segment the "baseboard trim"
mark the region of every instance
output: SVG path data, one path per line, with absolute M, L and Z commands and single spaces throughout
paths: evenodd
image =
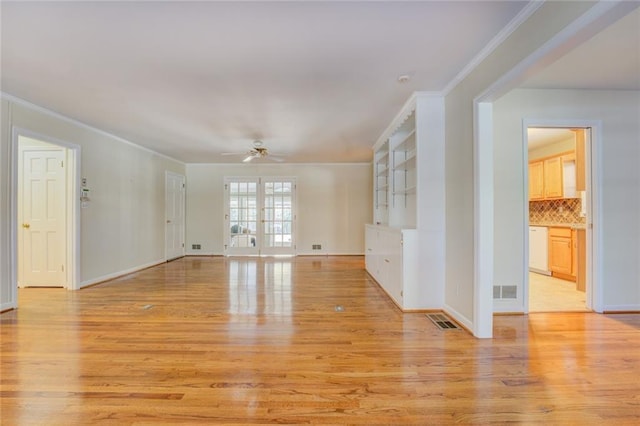
M 88 280 L 81 282 L 80 289 L 110 281 L 132 273 L 141 271 L 167 262 L 163 258 L 162 260 L 158 260 L 131 268 Z
M 475 336 L 473 332 L 473 323 L 455 309 L 445 303 L 443 311 L 450 316 L 461 326 L 467 331 L 471 334 Z
M 12 302 L 8 303 L 5 303 L 0 305 L 0 314 L 6 312 L 16 309 L 17 307 L 16 303 Z

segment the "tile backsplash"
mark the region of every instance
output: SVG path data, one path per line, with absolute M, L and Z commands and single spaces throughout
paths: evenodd
M 586 223 L 586 218 L 580 216 L 581 208 L 581 199 L 559 199 L 555 200 L 529 201 L 529 221 L 531 224 L 554 223 L 565 223 L 569 224 L 582 223 Z

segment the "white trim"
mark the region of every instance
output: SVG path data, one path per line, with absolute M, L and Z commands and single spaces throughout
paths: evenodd
M 528 144 L 528 126 L 523 122 L 521 131 L 522 131 L 523 154 L 521 159 L 523 166 L 523 210 L 524 224 L 523 228 L 524 256 L 523 260 L 524 264 L 522 280 L 523 285 L 522 294 L 522 310 L 525 314 L 529 314 L 529 268 L 528 261 L 530 257 L 529 248 L 529 234 L 528 229 L 530 212 L 529 207 L 529 168 L 528 166 L 529 158 L 527 146 Z M 495 305 L 494 307 L 494 312 L 496 312 Z
M 522 24 L 532 16 L 542 5 L 545 1 L 540 1 L 532 0 L 492 39 L 445 87 L 442 91 L 442 95 L 446 96 L 476 68 Z
M 9 310 L 18 308 L 16 302 L 8 302 L 6 303 L 0 304 L 0 312 L 3 312 Z
M 640 312 L 640 304 L 631 304 L 627 305 L 605 305 L 603 311 L 609 313 L 614 313 L 617 311 L 621 312 L 628 311 Z
M 167 262 L 163 259 L 150 262 L 145 264 L 130 268 L 98 277 L 88 280 L 81 282 L 80 288 L 104 282 L 136 272 L 155 266 L 157 266 Z
M 452 307 L 445 303 L 443 307 L 444 312 L 453 318 L 457 322 L 467 329 L 473 332 L 474 326 L 471 320 L 470 320 Z
M 18 255 L 17 250 L 18 244 L 17 227 L 18 165 L 18 145 L 20 136 L 34 139 L 64 147 L 69 155 L 68 173 L 67 178 L 68 190 L 67 203 L 65 207 L 68 213 L 66 237 L 67 255 L 66 288 L 72 290 L 78 289 L 78 283 L 80 275 L 80 203 L 79 204 L 81 166 L 80 162 L 81 154 L 81 147 L 77 145 L 29 130 L 21 127 L 11 126 L 12 130 L 11 134 L 10 151 L 11 183 L 9 204 L 10 212 L 10 242 L 11 246 L 10 275 L 13 302 L 17 303 L 17 279 Z
M 473 139 L 474 157 L 474 259 L 473 335 L 479 338 L 491 338 L 493 331 L 493 293 L 494 259 L 494 191 L 493 132 L 493 104 L 485 102 L 474 102 L 474 135 Z
M 175 161 L 184 165 L 185 163 L 177 159 L 130 141 L 103 130 L 97 128 L 49 109 L 35 104 L 5 92 L 0 92 L 0 98 L 4 98 L 8 101 L 27 107 L 36 111 L 89 130 L 116 140 L 122 143 L 159 156 L 172 161 Z

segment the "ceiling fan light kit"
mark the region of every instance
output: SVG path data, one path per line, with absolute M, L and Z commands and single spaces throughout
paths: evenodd
M 280 158 L 271 156 L 267 148 L 263 147 L 263 142 L 260 140 L 254 140 L 253 143 L 253 148 L 246 152 L 230 153 L 223 153 L 220 155 L 242 155 L 246 157 L 241 161 L 246 163 L 251 162 L 255 158 L 265 158 L 269 157 L 271 160 L 278 161 L 284 161 Z

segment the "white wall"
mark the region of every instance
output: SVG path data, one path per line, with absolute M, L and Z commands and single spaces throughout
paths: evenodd
M 524 262 L 524 236 L 526 225 L 524 218 L 524 176 L 522 131 L 523 119 L 536 120 L 600 120 L 602 124 L 602 140 L 596 141 L 600 148 L 601 160 L 601 184 L 599 188 L 602 204 L 601 229 L 593 232 L 601 232 L 602 280 L 605 311 L 640 309 L 640 237 L 640 151 L 640 91 L 515 90 L 494 103 L 494 132 L 495 162 L 504 166 L 495 169 L 495 284 L 500 285 L 518 285 L 520 295 L 526 266 Z M 515 311 L 523 310 L 523 300 L 504 309 Z
M 92 201 L 89 208 L 81 210 L 80 274 L 79 281 L 83 286 L 139 267 L 156 263 L 164 260 L 164 201 L 165 169 L 184 175 L 185 165 L 99 131 L 23 103 L 12 100 L 2 99 L 1 169 L 2 173 L 2 217 L 0 262 L 2 266 L 2 304 L 9 303 L 13 298 L 8 270 L 9 261 L 9 213 L 11 128 L 15 126 L 50 138 L 81 146 L 81 175 L 87 179 Z
M 0 99 L 0 144 L 0 311 L 10 308 L 15 306 L 16 299 L 13 288 L 10 282 L 10 251 L 9 198 L 11 178 L 9 164 L 9 144 L 8 142 L 11 138 L 11 127 L 7 125 L 9 121 L 9 103 L 4 99 Z
M 187 254 L 223 254 L 224 234 L 224 213 L 223 180 L 225 176 L 284 176 L 297 178 L 297 254 L 364 254 L 364 225 L 372 221 L 372 164 L 239 164 L 187 164 Z M 322 251 L 311 251 L 312 244 L 322 244 Z M 202 250 L 191 250 L 192 244 L 201 244 Z
M 521 25 L 470 73 L 447 94 L 445 99 L 446 139 L 445 151 L 446 201 L 446 224 L 445 309 L 466 326 L 476 327 L 474 307 L 475 274 L 474 249 L 475 238 L 474 229 L 474 100 L 488 90 L 491 86 L 592 6 L 590 2 L 545 2 Z

